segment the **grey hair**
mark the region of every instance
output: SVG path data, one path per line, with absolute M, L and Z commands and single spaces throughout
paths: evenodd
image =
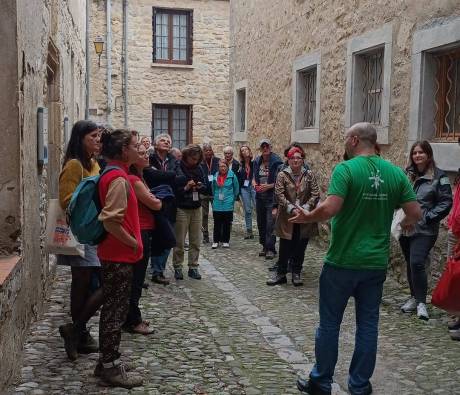
M 205 143 L 202 145 L 202 149 L 204 150 L 211 149 L 211 150 L 213 149 L 211 143 Z
M 171 143 L 172 143 L 172 141 L 171 136 L 167 133 L 161 133 L 154 137 L 154 144 L 156 145 L 161 138 L 166 138 L 164 137 L 168 138 Z
M 230 152 L 230 150 L 233 154 L 234 150 L 233 152 L 233 147 L 229 145 L 228 145 L 224 147 L 223 151 L 224 153 L 226 152 Z
M 352 125 L 349 130 L 348 134 L 355 135 L 366 145 L 374 147 L 377 142 L 377 133 L 375 127 L 371 124 L 367 122 L 362 122 Z

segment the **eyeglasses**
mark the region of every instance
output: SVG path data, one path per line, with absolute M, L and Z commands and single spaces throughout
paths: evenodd
M 293 158 L 289 158 L 289 160 L 303 160 L 303 158 L 301 157 L 291 157 Z

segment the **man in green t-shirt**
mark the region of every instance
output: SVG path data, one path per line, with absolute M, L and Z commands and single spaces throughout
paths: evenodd
M 421 212 L 412 188 L 402 170 L 376 155 L 377 137 L 375 128 L 370 123 L 358 123 L 351 127 L 345 135 L 345 149 L 348 160 L 337 165 L 332 174 L 327 199 L 313 211 L 308 212 L 299 207 L 299 213 L 289 220 L 294 223 L 319 222 L 332 218 L 331 240 L 320 279 L 319 290 L 319 304 L 320 322 L 317 329 L 315 351 L 316 361 L 308 380 L 300 379 L 296 383 L 300 391 L 313 395 L 330 394 L 333 375 L 338 354 L 338 338 L 344 311 L 350 297 L 354 297 L 357 323 L 355 348 L 349 371 L 348 389 L 352 395 L 372 394 L 372 387 L 370 381 L 375 366 L 377 347 L 379 311 L 389 255 L 390 229 L 394 210 L 401 206 L 406 216 L 401 223 L 402 229 L 410 230 L 420 218 Z

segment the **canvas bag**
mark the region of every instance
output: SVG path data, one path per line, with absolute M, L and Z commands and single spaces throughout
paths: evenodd
M 61 207 L 58 199 L 50 199 L 48 209 L 46 232 L 46 249 L 48 253 L 63 255 L 71 255 L 85 257 L 84 249 L 84 245 L 77 242 L 71 231 L 70 227 L 67 223 L 65 211 Z

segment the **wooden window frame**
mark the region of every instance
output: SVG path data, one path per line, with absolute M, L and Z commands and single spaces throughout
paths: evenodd
M 155 131 L 154 127 L 155 113 L 155 109 L 168 109 L 168 132 L 173 142 L 173 109 L 187 109 L 187 126 L 186 141 L 186 145 L 191 144 L 193 140 L 193 109 L 192 105 L 187 105 L 165 104 L 158 104 L 152 103 L 152 117 L 151 130 L 152 140 L 155 138 L 154 133 Z
M 434 120 L 435 126 L 434 141 L 441 142 L 457 142 L 460 137 L 460 125 L 456 131 L 454 123 L 452 132 L 446 131 L 445 118 L 449 110 L 446 104 L 446 97 L 448 93 L 448 57 L 452 55 L 456 61 L 460 61 L 460 48 L 456 48 L 455 50 L 434 55 L 438 62 L 438 67 L 436 73 L 436 79 L 439 84 L 439 88 L 434 97 L 435 106 L 437 106 L 438 111 L 436 111 Z M 460 79 L 454 83 L 457 85 L 457 89 L 460 88 Z M 460 114 L 460 109 L 456 109 L 454 104 L 454 112 Z
M 154 63 L 165 64 L 176 64 L 191 65 L 193 60 L 193 10 L 185 9 L 171 9 L 167 8 L 153 7 L 152 19 L 153 33 L 152 31 L 153 43 L 153 47 L 152 58 Z M 186 15 L 188 27 L 187 32 L 187 60 L 173 60 L 173 15 Z M 168 14 L 168 59 L 156 59 L 156 13 Z

